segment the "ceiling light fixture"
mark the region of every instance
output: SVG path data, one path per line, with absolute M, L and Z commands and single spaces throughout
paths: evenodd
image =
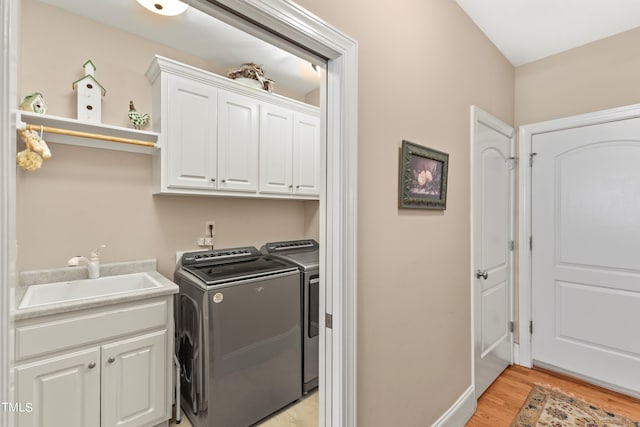
M 175 16 L 180 14 L 184 12 L 188 7 L 188 5 L 178 0 L 137 0 L 138 3 L 147 9 L 157 14 L 168 16 Z

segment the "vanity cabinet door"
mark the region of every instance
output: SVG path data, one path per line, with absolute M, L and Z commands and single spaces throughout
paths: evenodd
M 168 334 L 166 329 L 154 333 L 136 337 L 102 346 L 102 422 L 101 427 L 116 427 L 153 425 L 169 418 L 169 400 L 166 391 L 170 384 L 168 373 L 167 346 Z
M 293 185 L 295 194 L 313 195 L 317 196 L 320 194 L 321 164 L 321 153 L 320 120 L 317 116 L 313 116 L 296 112 L 293 116 L 294 117 L 293 128 Z
M 260 120 L 260 192 L 267 193 L 293 194 L 293 114 L 290 110 L 273 106 L 264 103 L 261 107 Z
M 166 133 L 163 149 L 167 150 L 167 165 L 168 171 L 167 182 L 169 187 L 186 188 L 213 189 L 217 187 L 216 177 L 217 173 L 217 131 L 216 127 L 217 113 L 217 91 L 212 87 L 205 84 L 177 76 L 170 76 L 168 80 L 168 93 L 164 94 L 164 100 L 167 110 L 166 122 L 162 125 Z
M 226 190 L 256 192 L 258 187 L 259 112 L 259 104 L 257 100 L 229 92 L 220 91 L 218 101 L 218 190 Z
M 22 409 L 17 414 L 17 427 L 100 427 L 100 348 L 96 347 L 15 367 L 17 390 L 16 401 L 20 403 Z M 27 404 L 31 404 L 32 411 L 29 412 Z

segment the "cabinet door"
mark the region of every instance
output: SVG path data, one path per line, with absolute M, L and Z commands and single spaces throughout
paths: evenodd
M 258 167 L 259 103 L 251 98 L 221 91 L 219 95 L 218 116 L 218 190 L 250 191 L 254 193 L 257 189 Z
M 169 418 L 167 388 L 170 383 L 167 367 L 167 330 L 157 332 L 102 346 L 102 422 L 101 427 L 153 425 Z
M 168 92 L 164 100 L 167 110 L 166 122 L 163 127 L 166 131 L 166 138 L 163 142 L 163 149 L 167 149 L 167 186 L 172 187 L 216 189 L 216 181 L 217 134 L 216 130 L 217 110 L 217 91 L 213 88 L 204 84 L 180 77 L 170 76 L 168 80 Z
M 293 190 L 293 152 L 293 115 L 291 111 L 286 109 L 262 104 L 260 114 L 260 192 L 291 194 Z
M 17 427 L 100 427 L 100 349 L 97 347 L 15 367 L 17 389 L 16 398 L 24 411 L 17 413 Z M 27 411 L 31 403 L 32 412 Z
M 321 165 L 320 148 L 320 118 L 300 113 L 294 113 L 293 142 L 293 179 L 294 191 L 296 194 L 315 195 L 319 195 L 320 191 Z

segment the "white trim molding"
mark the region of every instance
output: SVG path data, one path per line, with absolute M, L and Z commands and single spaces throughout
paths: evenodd
M 520 337 L 519 350 L 520 365 L 527 367 L 532 367 L 533 359 L 532 337 L 529 326 L 532 320 L 532 300 L 531 296 L 532 288 L 532 262 L 529 242 L 532 237 L 531 210 L 531 188 L 532 188 L 530 159 L 532 154 L 532 140 L 535 135 L 563 130 L 635 118 L 640 117 L 640 104 L 621 107 L 521 126 L 519 130 L 519 151 L 520 155 L 519 182 L 519 240 L 521 244 L 518 258 L 519 268 L 519 322 L 518 320 Z
M 13 300 L 12 296 L 15 276 L 15 241 L 16 161 L 16 137 L 14 112 L 17 100 L 16 94 L 17 50 L 16 27 L 18 2 L 8 0 L 0 2 L 0 19 L 2 23 L 2 52 L 0 56 L 0 208 L 0 402 L 13 402 L 11 368 L 13 351 L 11 314 Z M 0 411 L 0 425 L 12 425 L 11 414 L 7 411 Z
M 474 414 L 477 406 L 474 389 L 471 385 L 446 412 L 437 420 L 433 423 L 432 427 L 457 427 L 464 426 Z

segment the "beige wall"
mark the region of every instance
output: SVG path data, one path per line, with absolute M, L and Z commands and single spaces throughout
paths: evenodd
M 63 266 L 72 255 L 86 255 L 101 243 L 109 246 L 101 252 L 103 263 L 157 257 L 160 272 L 171 278 L 175 262 L 175 250 L 198 250 L 194 244 L 198 236 L 204 235 L 206 220 L 216 220 L 215 247 L 250 245 L 259 246 L 268 241 L 295 239 L 317 236 L 317 202 L 166 196 L 151 196 L 151 156 L 138 154 L 51 144 L 53 155 L 38 172 L 17 171 L 17 209 L 18 271 Z M 97 66 L 96 77 L 107 90 L 103 103 L 102 123 L 129 127 L 127 116 L 129 98 L 133 99 L 139 111 L 151 111 L 151 87 L 144 74 L 155 53 L 213 71 L 224 72 L 214 66 L 175 50 L 70 14 L 33 0 L 26 0 L 21 3 L 19 83 L 19 96 L 37 90 L 44 92 L 49 114 L 75 118 L 75 92 L 71 90 L 72 82 L 83 76 L 82 63 L 91 58 Z
M 508 123 L 513 123 L 514 70 L 452 0 L 406 0 L 400 8 L 396 2 L 297 0 L 304 6 L 359 41 L 359 131 L 358 388 L 359 426 L 429 426 L 442 415 L 471 384 L 470 354 L 469 245 L 469 106 L 474 103 Z M 150 157 L 141 155 L 54 145 L 54 158 L 33 175 L 20 170 L 18 178 L 18 201 L 19 269 L 61 266 L 70 255 L 85 254 L 99 243 L 107 243 L 104 261 L 158 257 L 161 272 L 169 275 L 173 267 L 172 251 L 186 248 L 202 231 L 205 220 L 214 219 L 217 224 L 217 245 L 258 244 L 268 240 L 313 236 L 309 225 L 318 221 L 311 202 L 262 201 L 150 196 Z M 38 28 L 38 38 L 23 38 L 20 94 L 36 89 L 44 91 L 52 114 L 74 115 L 73 93 L 68 88 L 80 75 L 82 62 L 91 57 L 99 68 L 95 76 L 108 88 L 103 121 L 126 126 L 126 103 L 132 97 L 141 111 L 148 111 L 151 104 L 149 85 L 143 75 L 154 52 L 187 62 L 192 59 L 124 33 L 115 34 L 93 22 L 60 24 L 61 17 L 48 9 L 35 18 L 32 6 L 26 6 L 30 28 Z M 446 212 L 397 210 L 399 147 L 405 139 L 450 153 L 448 201 Z
M 452 0 L 408 0 L 401 3 L 386 1 L 297 0 L 297 2 L 337 28 L 355 38 L 359 44 L 358 130 L 359 134 L 358 189 L 358 417 L 360 427 L 429 426 L 444 413 L 471 384 L 470 353 L 470 247 L 469 106 L 474 103 L 508 123 L 513 123 L 514 69 Z M 399 148 L 403 139 L 448 152 L 450 156 L 448 203 L 445 213 L 397 209 Z
M 637 80 L 640 75 L 640 27 L 632 30 L 516 68 L 515 91 L 515 123 L 521 125 L 632 104 L 640 102 L 640 85 Z

